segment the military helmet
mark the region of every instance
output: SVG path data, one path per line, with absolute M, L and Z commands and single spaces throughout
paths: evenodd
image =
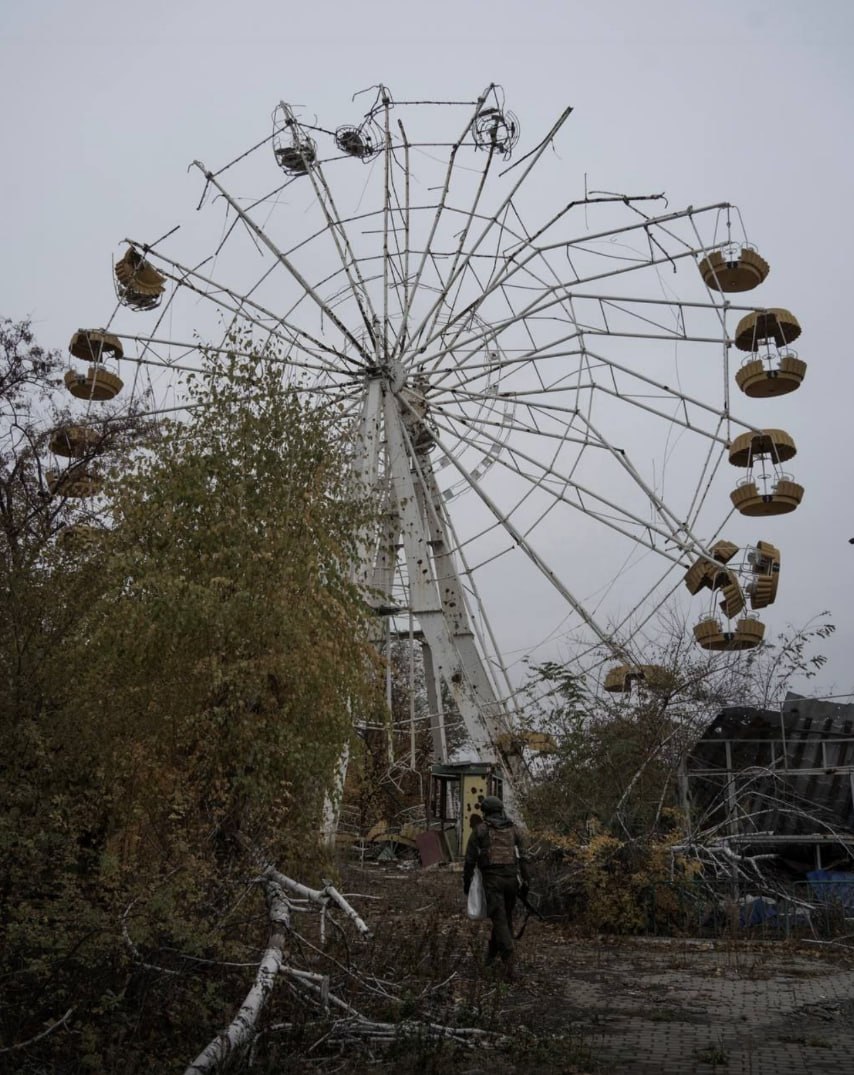
M 502 814 L 504 811 L 504 803 L 496 796 L 491 795 L 485 797 L 480 804 L 484 815 Z

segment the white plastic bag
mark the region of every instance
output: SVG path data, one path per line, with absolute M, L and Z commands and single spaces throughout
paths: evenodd
M 479 869 L 475 868 L 468 894 L 467 901 L 467 913 L 469 918 L 474 920 L 487 918 L 486 900 L 481 873 Z

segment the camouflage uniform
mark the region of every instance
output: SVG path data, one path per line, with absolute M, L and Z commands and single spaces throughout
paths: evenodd
M 464 892 L 468 893 L 475 867 L 481 869 L 486 899 L 487 913 L 493 924 L 486 959 L 489 964 L 498 954 L 511 970 L 514 951 L 512 924 L 512 914 L 519 891 L 518 876 L 521 875 L 523 888 L 528 888 L 529 874 L 522 841 L 518 828 L 504 815 L 502 801 L 490 795 L 481 803 L 486 820 L 474 829 L 468 841 L 463 872 Z

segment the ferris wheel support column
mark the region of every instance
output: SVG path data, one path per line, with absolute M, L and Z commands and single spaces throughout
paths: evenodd
M 385 399 L 385 424 L 393 498 L 397 503 L 401 524 L 401 535 L 408 575 L 410 607 L 420 626 L 436 669 L 451 691 L 479 758 L 501 767 L 504 779 L 506 802 L 512 802 L 514 788 L 525 782 L 525 766 L 521 756 L 499 746 L 502 738 L 506 744 L 512 741 L 510 720 L 498 699 L 474 640 L 462 588 L 451 560 L 445 533 L 430 523 L 430 491 L 413 468 L 414 461 L 398 399 L 388 390 Z
M 441 763 L 448 762 L 448 751 L 444 709 L 439 677 L 430 647 L 426 640 L 422 640 L 422 657 L 425 674 L 425 685 L 430 718 L 431 738 L 435 760 Z
M 367 388 L 357 434 L 354 465 L 355 479 L 358 493 L 362 496 L 370 496 L 376 488 L 378 479 L 381 432 L 382 400 L 382 384 L 378 377 L 367 381 Z M 354 568 L 354 580 L 363 587 L 369 586 L 371 573 L 374 566 L 374 557 L 376 545 L 376 537 L 372 530 L 365 530 L 359 537 L 357 558 Z
M 368 381 L 357 437 L 357 449 L 354 462 L 354 476 L 358 494 L 366 497 L 376 488 L 379 465 L 382 401 L 382 386 L 378 377 Z M 337 833 L 350 754 L 350 741 L 344 740 L 324 801 L 321 828 L 322 838 L 327 845 L 333 844 Z M 385 552 L 381 541 L 375 556 L 377 542 L 375 533 L 367 528 L 358 536 L 358 554 L 351 572 L 351 579 L 364 590 L 370 585 L 377 589 L 380 559 Z M 389 579 L 387 586 L 390 593 L 390 575 L 387 571 Z

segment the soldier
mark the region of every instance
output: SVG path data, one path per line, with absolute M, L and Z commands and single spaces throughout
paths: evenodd
M 503 803 L 496 796 L 486 796 L 480 804 L 485 820 L 475 828 L 468 841 L 463 874 L 464 890 L 467 895 L 476 866 L 480 869 L 483 880 L 488 915 L 493 923 L 485 962 L 490 965 L 499 954 L 504 963 L 507 980 L 513 981 L 518 978 L 514 963 L 514 947 L 512 929 L 512 913 L 518 895 L 526 899 L 530 879 L 519 829 L 505 816 Z M 517 876 L 521 874 L 521 887 Z

